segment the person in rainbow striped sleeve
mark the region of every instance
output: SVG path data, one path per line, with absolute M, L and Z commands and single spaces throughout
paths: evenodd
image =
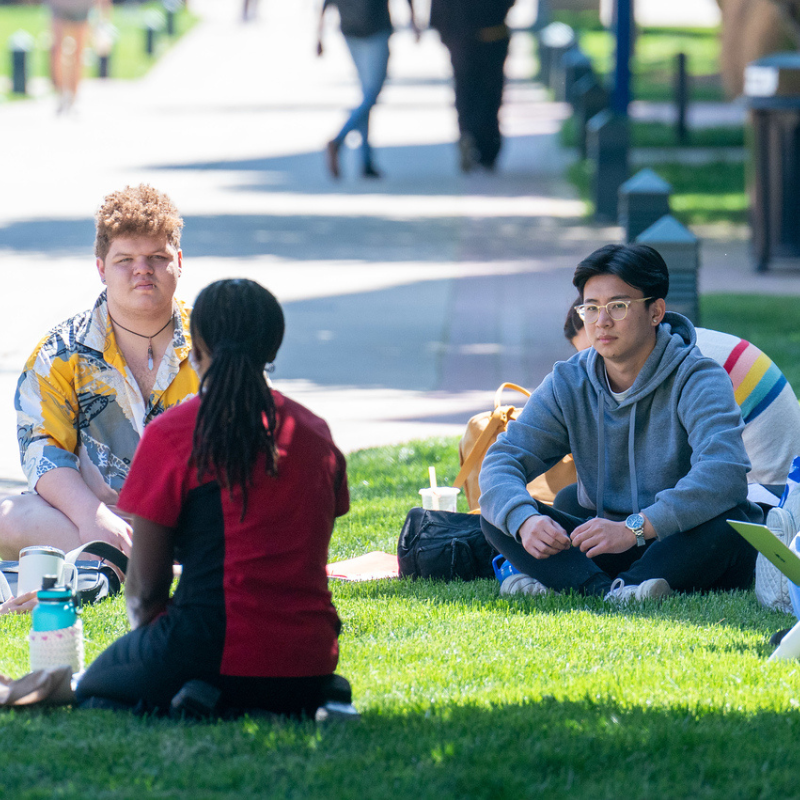
M 791 385 L 775 363 L 755 345 L 734 335 L 710 329 L 696 327 L 696 345 L 704 356 L 712 358 L 724 368 L 732 381 L 735 399 L 740 408 L 744 423 L 742 437 L 751 465 L 747 483 L 763 485 L 780 498 L 793 458 L 800 454 L 800 404 Z M 582 301 L 578 298 L 568 312 L 564 327 L 565 336 L 578 351 L 589 347 L 582 322 L 573 307 Z
M 780 494 L 786 481 L 793 457 L 800 454 L 800 404 L 789 382 L 774 362 L 755 345 L 733 335 L 705 328 L 696 328 L 697 346 L 704 355 L 712 358 L 723 366 L 732 381 L 735 399 L 740 408 L 745 426 L 742 436 L 752 467 L 748 477 L 749 483 L 757 483 L 773 488 Z

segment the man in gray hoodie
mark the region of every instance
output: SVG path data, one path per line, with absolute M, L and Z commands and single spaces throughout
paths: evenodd
M 606 245 L 578 264 L 573 281 L 584 302 L 578 308 L 592 347 L 559 364 L 535 391 L 519 417 L 488 451 L 480 474 L 482 521 L 485 537 L 520 572 L 503 581 L 501 593 L 542 594 L 549 590 L 576 592 L 622 602 L 662 597 L 674 591 L 748 588 L 753 579 L 756 551 L 726 523 L 727 518 L 760 523 L 764 517 L 759 507 L 747 501 L 747 475 L 750 465 L 741 437 L 743 424 L 726 371 L 695 347 L 695 331 L 689 320 L 664 308 L 670 281 L 666 265 L 658 252 L 644 245 Z M 569 453 L 574 454 L 581 517 L 536 503 L 526 491 L 526 484 Z

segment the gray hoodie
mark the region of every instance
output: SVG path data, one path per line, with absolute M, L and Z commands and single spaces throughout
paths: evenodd
M 657 330 L 656 344 L 625 399 L 618 403 L 609 391 L 603 360 L 592 347 L 577 354 L 568 361 L 556 363 L 553 370 L 532 395 L 520 415 L 487 452 L 480 475 L 482 515 L 493 525 L 514 537 L 526 518 L 539 513 L 535 501 L 527 494 L 526 484 L 571 452 L 575 458 L 580 504 L 596 510 L 596 516 L 620 520 L 639 510 L 650 520 L 660 540 L 679 531 L 690 530 L 746 501 L 749 462 L 741 437 L 743 423 L 726 370 L 695 348 L 695 330 L 687 318 L 669 311 Z

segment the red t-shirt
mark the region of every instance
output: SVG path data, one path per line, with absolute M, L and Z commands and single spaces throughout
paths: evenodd
M 231 494 L 206 474 L 202 485 L 198 482 L 196 468 L 190 464 L 193 431 L 201 399 L 193 398 L 152 421 L 146 428 L 118 502 L 120 509 L 176 530 L 175 556 L 183 565 L 183 575 L 166 614 L 178 625 L 182 613 L 197 628 L 197 619 L 221 620 L 202 632 L 207 639 L 202 646 L 220 649 L 219 670 L 222 675 L 256 677 L 295 677 L 332 674 L 337 663 L 339 621 L 328 590 L 325 569 L 334 519 L 350 509 L 345 459 L 333 442 L 325 422 L 297 403 L 274 391 L 277 423 L 278 476 L 267 476 L 262 460 L 256 464 L 247 496 L 247 514 L 241 522 L 241 492 L 237 489 Z M 198 616 L 197 609 L 209 609 L 207 616 Z

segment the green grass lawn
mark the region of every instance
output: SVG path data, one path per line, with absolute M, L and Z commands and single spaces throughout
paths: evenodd
M 650 167 L 671 185 L 670 205 L 673 215 L 687 226 L 716 222 L 728 222 L 741 224 L 746 222 L 749 202 L 746 190 L 746 167 L 745 163 L 719 161 L 703 164 L 683 164 L 676 162 L 660 163 Z M 575 162 L 568 168 L 567 177 L 576 187 L 584 200 L 590 202 L 590 194 L 592 161 Z
M 632 91 L 634 98 L 646 100 L 669 100 L 673 98 L 677 54 L 683 52 L 687 57 L 687 70 L 690 77 L 690 100 L 723 100 L 723 95 L 719 67 L 720 43 L 718 30 L 714 28 L 690 29 L 642 28 L 636 39 L 632 64 Z M 615 40 L 612 33 L 601 27 L 578 28 L 578 40 L 581 48 L 592 60 L 595 70 L 599 75 L 608 76 L 613 71 Z
M 701 296 L 701 322 L 704 327 L 721 330 L 740 336 L 756 345 L 769 355 L 785 375 L 796 392 L 800 392 L 800 327 L 796 324 L 797 316 L 796 306 L 799 298 L 791 296 L 775 296 L 731 294 Z
M 344 625 L 339 671 L 351 680 L 363 720 L 353 725 L 326 728 L 248 718 L 234 722 L 192 725 L 97 711 L 40 710 L 0 712 L 0 770 L 4 798 L 182 797 L 239 798 L 250 796 L 313 798 L 587 798 L 796 798 L 796 744 L 800 736 L 800 662 L 767 663 L 769 635 L 792 622 L 791 617 L 759 607 L 752 592 L 670 598 L 662 604 L 619 610 L 596 599 L 565 596 L 501 600 L 495 580 L 448 584 L 405 580 L 359 584 L 333 583 L 334 598 Z M 357 452 L 348 458 L 353 511 L 338 523 L 331 546 L 331 559 L 345 558 L 374 549 L 394 551 L 402 522 L 434 463 L 441 483 L 451 483 L 458 470 L 457 439 L 437 439 Z M 799 387 L 800 339 L 786 330 L 785 320 L 795 318 L 796 299 L 717 295 L 702 298 L 703 324 L 747 336 L 771 355 Z M 126 629 L 123 602 L 118 598 L 83 611 L 88 661 Z M 0 672 L 17 676 L 26 671 L 28 617 L 0 618 Z
M 143 76 L 157 59 L 197 22 L 198 18 L 183 7 L 176 17 L 176 35 L 170 39 L 164 31 L 157 36 L 155 56 L 147 56 L 144 45 L 145 39 L 144 28 L 146 15 L 164 9 L 159 1 L 140 4 L 134 3 L 114 6 L 111 20 L 118 34 L 111 59 L 111 78 L 132 79 Z M 49 76 L 49 41 L 50 13 L 44 5 L 0 5 L 0 46 L 5 54 L 8 40 L 16 31 L 25 31 L 33 37 L 34 49 L 29 57 L 29 77 Z M 97 76 L 96 60 L 92 52 L 85 68 L 85 76 Z M 10 57 L 0 58 L 0 75 L 10 76 Z
M 743 147 L 745 143 L 745 132 L 742 126 L 732 126 L 689 129 L 686 141 L 681 144 L 678 140 L 675 126 L 670 124 L 633 120 L 631 124 L 631 143 L 633 147 L 643 148 L 698 147 L 708 148 L 727 147 Z M 561 130 L 561 144 L 566 147 L 575 147 L 577 143 L 575 117 L 565 120 Z

